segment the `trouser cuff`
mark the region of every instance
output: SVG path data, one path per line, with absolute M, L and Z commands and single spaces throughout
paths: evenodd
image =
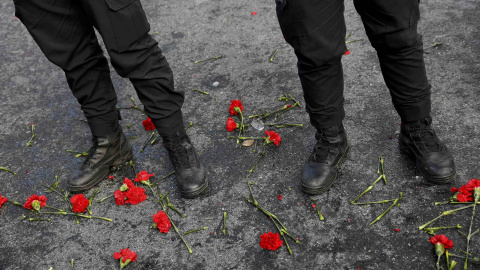
M 98 137 L 105 137 L 113 133 L 118 129 L 119 125 L 119 120 L 121 120 L 120 112 L 115 109 L 103 115 L 91 117 L 87 118 L 87 121 L 90 128 L 93 136 Z
M 176 132 L 184 132 L 185 126 L 184 127 L 183 115 L 181 110 L 178 110 L 178 111 L 169 116 L 170 117 L 159 119 L 155 119 L 151 118 L 153 123 L 154 124 L 156 128 L 158 133 L 163 137 L 169 136 L 170 135 Z

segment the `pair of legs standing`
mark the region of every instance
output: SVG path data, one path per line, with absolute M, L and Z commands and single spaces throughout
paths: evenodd
M 94 144 L 84 164 L 68 181 L 68 188 L 75 192 L 86 191 L 107 176 L 109 167 L 125 162 L 132 157 L 131 148 L 119 126 L 120 113 L 116 108 L 117 98 L 110 76 L 109 66 L 96 37 L 94 28 L 100 33 L 107 49 L 113 67 L 120 76 L 130 79 L 134 87 L 147 115 L 151 118 L 157 130 L 162 137 L 176 170 L 177 180 L 181 193 L 186 197 L 195 197 L 206 192 L 208 187 L 205 170 L 185 132 L 181 109 L 184 99 L 184 92 L 174 90 L 173 74 L 157 43 L 149 34 L 150 27 L 139 0 L 59 0 L 55 1 L 43 0 L 14 0 L 16 15 L 26 27 L 47 58 L 64 71 L 70 88 L 80 104 L 94 137 Z
M 301 178 L 303 191 L 309 194 L 320 194 L 326 191 L 336 179 L 338 166 L 346 160 L 350 148 L 342 122 L 345 116 L 343 91 L 344 87 L 341 58 L 347 49 L 345 43 L 346 29 L 344 17 L 344 0 L 323 0 L 319 1 L 301 0 L 276 0 L 279 23 L 286 41 L 294 48 L 298 61 L 298 71 L 311 124 L 317 129 L 316 138 L 318 142 L 313 153 L 307 161 L 303 169 Z M 355 8 L 360 15 L 370 42 L 377 52 L 383 77 L 391 95 L 394 107 L 402 119 L 402 126 L 399 141 L 401 149 L 414 157 L 418 168 L 427 180 L 437 183 L 444 183 L 452 181 L 456 174 L 452 156 L 436 136 L 431 126 L 430 109 L 431 111 L 430 86 L 427 79 L 423 57 L 423 45 L 421 37 L 417 31 L 417 23 L 420 17 L 419 0 L 376 0 L 370 1 L 354 0 Z

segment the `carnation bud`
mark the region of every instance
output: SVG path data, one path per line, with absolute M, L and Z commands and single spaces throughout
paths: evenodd
M 32 203 L 32 207 L 37 211 L 39 211 L 41 207 L 41 205 L 40 201 L 36 200 L 35 199 Z
M 120 188 L 119 190 L 123 192 L 128 190 L 128 186 L 125 184 L 123 184 Z

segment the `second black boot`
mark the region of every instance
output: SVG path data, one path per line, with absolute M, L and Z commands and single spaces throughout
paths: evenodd
M 338 167 L 347 159 L 350 149 L 344 128 L 342 124 L 328 128 L 318 130 L 315 135 L 317 142 L 313 152 L 304 165 L 301 176 L 301 187 L 303 192 L 310 195 L 316 195 L 321 194 L 327 191 L 337 179 L 338 171 Z
M 175 168 L 176 180 L 182 197 L 191 199 L 208 194 L 210 189 L 205 167 L 199 158 L 197 152 L 184 130 L 174 133 L 167 136 L 163 137 L 163 142 L 166 149 L 168 150 L 170 158 Z
M 78 193 L 86 191 L 90 189 L 105 178 L 108 175 L 111 168 L 117 166 L 127 163 L 133 159 L 132 149 L 120 127 L 118 127 L 117 130 L 104 137 L 93 137 L 93 147 L 90 148 L 86 159 L 79 169 L 74 171 L 67 181 L 68 190 L 74 193 Z
M 431 125 L 432 119 L 429 117 L 413 122 L 402 123 L 399 141 L 400 150 L 408 155 L 415 160 L 417 168 L 427 181 L 437 184 L 446 184 L 455 180 L 456 172 L 453 157 L 444 144 L 440 141 Z

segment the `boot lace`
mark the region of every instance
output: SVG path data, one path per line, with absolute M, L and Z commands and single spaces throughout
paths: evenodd
M 98 145 L 98 140 L 95 136 L 92 140 L 93 146 L 88 150 L 88 154 L 83 164 L 86 166 L 93 166 L 97 161 L 98 156 L 99 158 L 99 153 L 96 152 Z
M 419 143 L 424 144 L 429 151 L 434 152 L 438 152 L 442 150 L 442 145 L 440 141 L 436 135 L 434 130 L 428 125 L 421 121 L 411 127 L 412 134 L 413 132 L 419 136 L 414 137 L 415 142 Z
M 331 152 L 332 154 L 332 150 L 336 149 L 336 145 L 329 142 L 327 137 L 325 133 L 321 132 L 321 137 L 318 141 L 315 147 L 313 157 L 314 161 L 319 162 L 325 161 L 328 157 Z
M 190 168 L 191 166 L 187 149 L 181 144 L 183 140 L 182 136 L 174 136 L 170 138 L 168 143 L 167 146 L 170 151 L 170 157 L 172 161 L 173 164 L 178 168 Z

